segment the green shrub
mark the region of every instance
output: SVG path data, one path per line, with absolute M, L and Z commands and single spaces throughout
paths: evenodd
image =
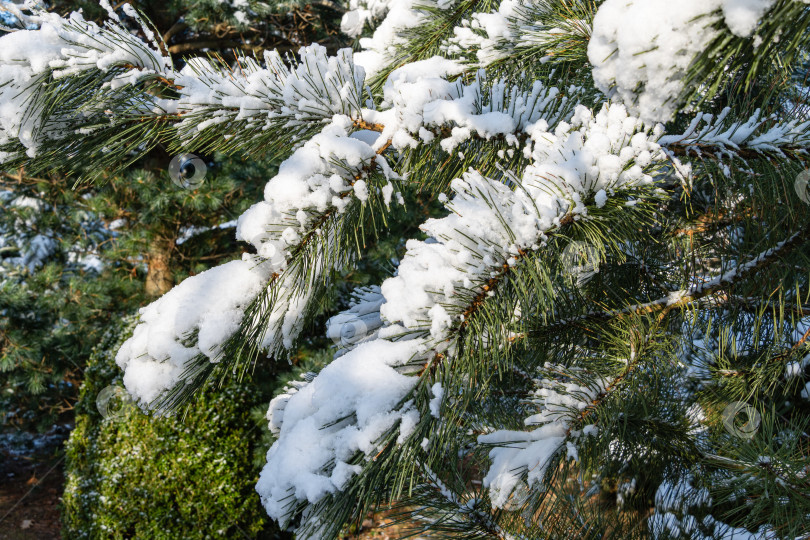
M 182 414 L 162 418 L 143 415 L 136 407 L 124 403 L 118 414 L 104 418 L 95 404 L 100 391 L 111 385 L 121 387 L 120 372 L 114 362 L 115 351 L 134 325 L 131 319 L 118 329 L 110 331 L 95 349 L 89 361 L 76 412 L 76 425 L 66 447 L 66 480 L 62 511 L 63 533 L 66 538 L 189 538 L 279 538 L 280 534 L 266 517 L 254 488 L 259 469 L 254 465 L 252 441 L 256 442 L 261 425 L 250 419 L 252 409 L 265 405 L 268 399 L 264 392 L 247 383 L 225 382 L 223 388 L 207 391 Z M 110 402 L 110 410 L 116 410 L 116 403 Z

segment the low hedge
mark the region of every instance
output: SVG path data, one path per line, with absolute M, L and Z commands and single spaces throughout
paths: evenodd
M 111 331 L 95 349 L 88 363 L 77 407 L 75 428 L 66 444 L 66 482 L 62 505 L 63 534 L 65 538 L 142 538 L 146 539 L 279 538 L 283 536 L 264 513 L 254 487 L 259 471 L 255 454 L 261 450 L 253 446 L 261 441 L 264 427 L 256 421 L 256 407 L 266 408 L 270 395 L 248 383 L 226 382 L 224 386 L 206 391 L 181 415 L 160 418 L 145 415 L 132 405 L 126 406 L 117 415 L 102 417 L 96 403 L 98 394 L 108 386 L 121 387 L 120 372 L 114 362 L 115 351 L 134 325 L 132 320 L 123 323 L 118 330 Z

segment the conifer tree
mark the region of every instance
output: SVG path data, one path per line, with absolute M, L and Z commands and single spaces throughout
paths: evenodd
M 110 321 L 126 315 L 188 276 L 237 255 L 242 248 L 232 239 L 233 221 L 257 197 L 262 185 L 257 179 L 268 176 L 275 163 L 227 159 L 215 154 L 174 156 L 160 145 L 139 157 L 125 172 L 91 170 L 100 177 L 95 184 L 82 181 L 82 161 L 71 163 L 78 173 L 72 176 L 51 168 L 35 173 L 23 167 L 0 171 L 0 373 L 0 414 L 4 427 L 49 429 L 57 419 L 68 422 L 83 378 L 84 363 L 102 335 L 109 330 Z M 233 6 L 139 1 L 138 8 L 151 17 L 170 50 L 180 46 L 186 55 L 215 53 L 228 58 L 238 45 L 254 51 L 259 43 L 280 45 L 290 21 L 268 7 L 256 25 L 257 12 L 243 5 L 250 17 L 241 24 L 233 19 Z M 288 13 L 296 22 L 300 39 L 333 42 L 338 23 L 327 17 L 319 22 L 297 16 L 298 7 Z M 59 13 L 81 8 L 86 16 L 99 21 L 108 18 L 105 10 L 96 3 L 57 2 L 50 8 Z M 0 17 L 9 30 L 19 23 L 12 4 L 7 11 L 0 5 Z M 123 19 L 129 32 L 142 32 L 139 26 Z M 260 40 L 250 33 L 259 29 L 272 38 Z M 183 171 L 171 171 L 172 164 L 186 167 Z M 252 31 L 241 27 L 250 23 Z
M 303 46 L 296 57 L 277 54 L 191 60 L 180 70 L 145 21 L 142 39 L 124 30 L 117 14 L 102 26 L 39 12 L 17 14 L 30 27 L 0 38 L 0 159 L 33 170 L 81 163 L 90 171 L 122 166 L 161 143 L 180 151 L 287 156 L 257 202 L 238 218 L 235 237 L 253 247 L 243 257 L 189 278 L 142 310 L 137 328 L 116 355 L 128 390 L 144 409 L 165 412 L 184 404 L 208 380 L 251 373 L 258 358 L 289 359 L 325 295 L 401 209 L 408 193 L 434 193 L 447 210 L 410 233 L 393 275 L 377 285 L 356 289 L 353 306 L 331 318 L 324 332 L 340 344 L 331 364 L 292 383 L 269 404 L 268 421 L 275 436 L 257 490 L 269 515 L 304 538 L 329 538 L 369 509 L 394 504 L 428 534 L 463 538 L 658 537 L 801 537 L 809 533 L 808 439 L 810 332 L 808 321 L 808 112 L 802 74 L 809 42 L 810 10 L 803 0 L 662 0 L 466 0 L 357 2 L 343 18 L 342 29 L 360 38 L 358 53 Z

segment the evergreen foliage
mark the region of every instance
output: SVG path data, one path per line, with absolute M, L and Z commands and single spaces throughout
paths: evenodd
M 273 161 L 238 161 L 214 153 L 202 155 L 206 176 L 193 185 L 186 185 L 166 171 L 175 156 L 159 145 L 148 152 L 140 153 L 130 169 L 96 167 L 81 159 L 69 159 L 71 176 L 58 168 L 13 168 L 6 162 L 0 176 L 0 373 L 0 414 L 6 427 L 47 429 L 58 419 L 68 423 L 82 377 L 84 363 L 111 321 L 128 314 L 151 297 L 166 291 L 174 284 L 242 251 L 232 237 L 231 223 L 258 195 L 261 184 L 257 179 L 273 172 Z M 248 29 L 233 37 L 232 21 L 223 13 L 234 6 L 176 2 L 140 2 L 137 7 L 149 16 L 166 43 L 184 47 L 184 55 L 216 53 L 224 59 L 233 54 L 236 40 L 251 39 Z M 87 19 L 99 22 L 109 15 L 97 2 L 56 2 L 51 9 L 64 14 L 80 8 Z M 326 18 L 321 27 L 308 23 L 306 41 L 326 39 L 335 33 L 336 22 Z M 9 32 L 25 18 L 11 5 L 4 4 L 1 14 Z M 259 26 L 265 34 L 279 34 L 281 22 L 264 15 Z M 124 17 L 125 30 L 130 33 L 144 32 L 138 24 Z M 81 180 L 84 173 L 100 179 L 94 185 Z M 85 86 L 74 96 L 80 101 L 87 97 Z M 20 60 L 30 54 L 22 49 Z
M 47 428 L 61 415 L 67 415 L 76 399 L 83 376 L 84 362 L 111 322 L 133 312 L 164 281 L 164 289 L 190 275 L 200 273 L 219 261 L 227 260 L 240 252 L 227 223 L 244 211 L 270 167 L 215 158 L 209 165 L 203 189 L 188 190 L 173 182 L 166 170 L 156 173 L 142 167 L 106 179 L 105 184 L 83 184 L 74 188 L 60 174 L 34 179 L 21 170 L 0 180 L 4 205 L 0 218 L 0 240 L 3 244 L 0 268 L 0 337 L 0 369 L 5 374 L 0 385 L 0 406 L 5 424 L 21 428 L 32 427 Z M 156 272 L 157 262 L 162 262 L 163 273 Z
M 127 389 L 142 408 L 161 413 L 176 409 L 212 380 L 261 372 L 260 358 L 289 361 L 325 308 L 324 300 L 373 239 L 402 233 L 389 228 L 411 197 L 435 195 L 445 209 L 410 232 L 394 273 L 378 286 L 357 288 L 350 306 L 326 322 L 339 350 L 326 366 L 286 385 L 271 402 L 267 418 L 275 438 L 256 488 L 269 515 L 302 538 L 330 538 L 371 509 L 395 504 L 418 532 L 463 538 L 658 537 L 802 537 L 810 532 L 807 417 L 810 410 L 809 231 L 807 154 L 810 120 L 795 83 L 810 44 L 808 4 L 794 0 L 697 0 L 422 1 L 356 2 L 343 19 L 344 31 L 365 35 L 358 53 L 303 46 L 295 59 L 278 56 L 196 59 L 178 71 L 160 43 L 123 35 L 114 20 L 101 27 L 35 13 L 19 17 L 56 35 L 49 63 L 13 57 L 20 33 L 0 38 L 1 99 L 31 123 L 9 121 L 0 133 L 2 160 L 31 167 L 124 166 L 160 143 L 179 150 L 286 156 L 259 200 L 238 218 L 236 238 L 253 246 L 242 258 L 190 277 L 142 310 L 138 324 L 116 355 Z M 9 76 L 23 71 L 32 85 L 21 89 Z

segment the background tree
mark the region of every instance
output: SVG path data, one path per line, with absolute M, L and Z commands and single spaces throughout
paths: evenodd
M 148 299 L 168 291 L 174 283 L 239 253 L 242 249 L 232 239 L 232 222 L 256 196 L 275 163 L 272 156 L 260 163 L 229 160 L 213 153 L 202 156 L 203 169 L 193 178 L 172 177 L 168 169 L 175 155 L 161 144 L 136 158 L 128 170 L 91 170 L 100 180 L 93 185 L 80 180 L 89 171 L 80 160 L 72 160 L 73 176 L 53 167 L 34 172 L 23 168 L 7 168 L 0 180 L 3 207 L 0 217 L 2 268 L 0 284 L 0 368 L 5 375 L 0 390 L 4 425 L 50 427 L 61 411 L 67 419 L 82 379 L 83 363 L 113 319 L 123 317 Z M 226 3 L 141 2 L 137 8 L 148 14 L 167 45 L 180 47 L 187 58 L 191 54 L 231 56 L 239 49 L 260 52 L 265 45 L 293 47 L 302 39 L 335 45 L 337 5 L 245 5 L 239 10 Z M 81 9 L 88 18 L 105 19 L 108 13 L 96 2 L 56 2 L 51 9 L 61 14 Z M 10 5 L 3 13 L 8 31 L 20 20 Z M 178 156 L 178 164 L 187 167 L 183 172 L 194 175 L 192 157 Z M 127 30 L 144 35 L 137 23 Z M 124 4 L 114 6 L 123 17 Z

